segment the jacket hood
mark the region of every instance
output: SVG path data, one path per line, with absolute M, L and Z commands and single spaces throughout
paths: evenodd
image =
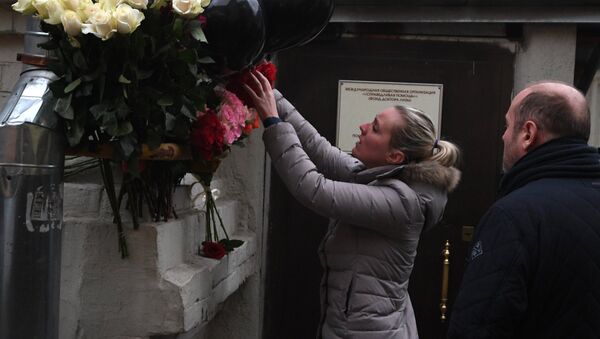
M 423 161 L 416 163 L 412 163 L 402 166 L 402 170 L 398 173 L 398 177 L 403 181 L 409 183 L 413 183 L 418 182 L 430 184 L 439 188 L 441 188 L 448 192 L 452 192 L 457 186 L 461 177 L 461 172 L 454 167 L 446 167 L 434 161 Z
M 453 167 L 446 167 L 434 161 L 423 161 L 416 163 L 412 163 L 404 165 L 390 165 L 372 168 L 363 170 L 357 173 L 355 177 L 355 182 L 362 183 L 367 183 L 377 179 L 393 178 L 397 178 L 408 184 L 423 183 L 432 185 L 439 189 L 449 192 L 453 191 L 457 186 L 461 177 L 461 172 L 457 169 Z

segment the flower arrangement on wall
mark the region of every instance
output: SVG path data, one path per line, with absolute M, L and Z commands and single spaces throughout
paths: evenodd
M 14 11 L 40 18 L 42 30 L 49 33 L 49 40 L 40 46 L 50 52 L 51 57 L 48 67 L 57 76 L 44 100 L 52 103 L 56 113 L 62 118 L 65 138 L 72 150 L 87 154 L 99 154 L 104 181 L 119 232 L 119 248 L 123 257 L 127 256 L 126 241 L 119 212 L 124 196 L 136 229 L 145 204 L 154 220 L 165 220 L 176 216 L 171 203 L 173 190 L 185 173 L 194 173 L 205 188 L 207 231 L 204 246 L 199 253 L 217 258 L 224 252 L 213 250 L 220 243 L 226 253 L 241 243 L 231 240 L 221 226 L 224 238 L 219 237 L 218 223 L 223 224 L 211 194 L 210 182 L 220 160 L 226 156 L 232 146 L 242 143 L 259 125 L 257 115 L 250 105 L 242 84 L 248 80 L 248 71 L 258 71 L 266 75 L 273 85 L 275 78 L 275 66 L 264 58 L 278 50 L 307 42 L 321 31 L 330 17 L 333 7 L 332 0 L 310 1 L 317 6 L 305 6 L 306 0 L 290 0 L 284 5 L 274 0 L 75 0 L 19 0 L 12 5 Z M 123 181 L 119 192 L 115 192 L 111 161 L 122 163 Z M 288 26 L 298 15 L 306 19 L 303 25 Z

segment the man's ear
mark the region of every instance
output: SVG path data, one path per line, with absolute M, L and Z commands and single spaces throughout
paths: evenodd
M 386 156 L 386 162 L 389 164 L 399 164 L 403 163 L 406 157 L 404 153 L 401 150 L 391 149 Z
M 542 143 L 540 131 L 537 125 L 534 121 L 529 120 L 524 123 L 522 130 L 522 146 L 525 151 L 528 151 Z

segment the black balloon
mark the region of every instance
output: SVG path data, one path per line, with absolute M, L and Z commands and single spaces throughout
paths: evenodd
M 265 25 L 261 8 L 258 0 L 212 0 L 204 13 L 206 20 L 204 31 L 214 58 L 231 70 L 240 70 L 250 65 L 260 54 L 265 41 Z
M 334 0 L 260 0 L 266 27 L 266 39 L 263 53 L 270 53 L 284 49 L 304 44 L 309 42 L 321 32 L 327 24 L 333 12 L 334 6 Z

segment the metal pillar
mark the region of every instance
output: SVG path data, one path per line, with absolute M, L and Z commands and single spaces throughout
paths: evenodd
M 53 111 L 54 103 L 51 97 L 43 99 L 44 94 L 48 91 L 48 85 L 55 77 L 52 72 L 34 67 L 26 67 L 0 115 L 0 339 L 53 339 L 58 338 L 62 215 L 63 189 L 64 141 L 56 115 Z M 37 53 L 36 41 L 44 35 L 34 30 L 26 34 L 25 53 Z M 37 27 L 35 22 L 30 22 L 30 27 Z

